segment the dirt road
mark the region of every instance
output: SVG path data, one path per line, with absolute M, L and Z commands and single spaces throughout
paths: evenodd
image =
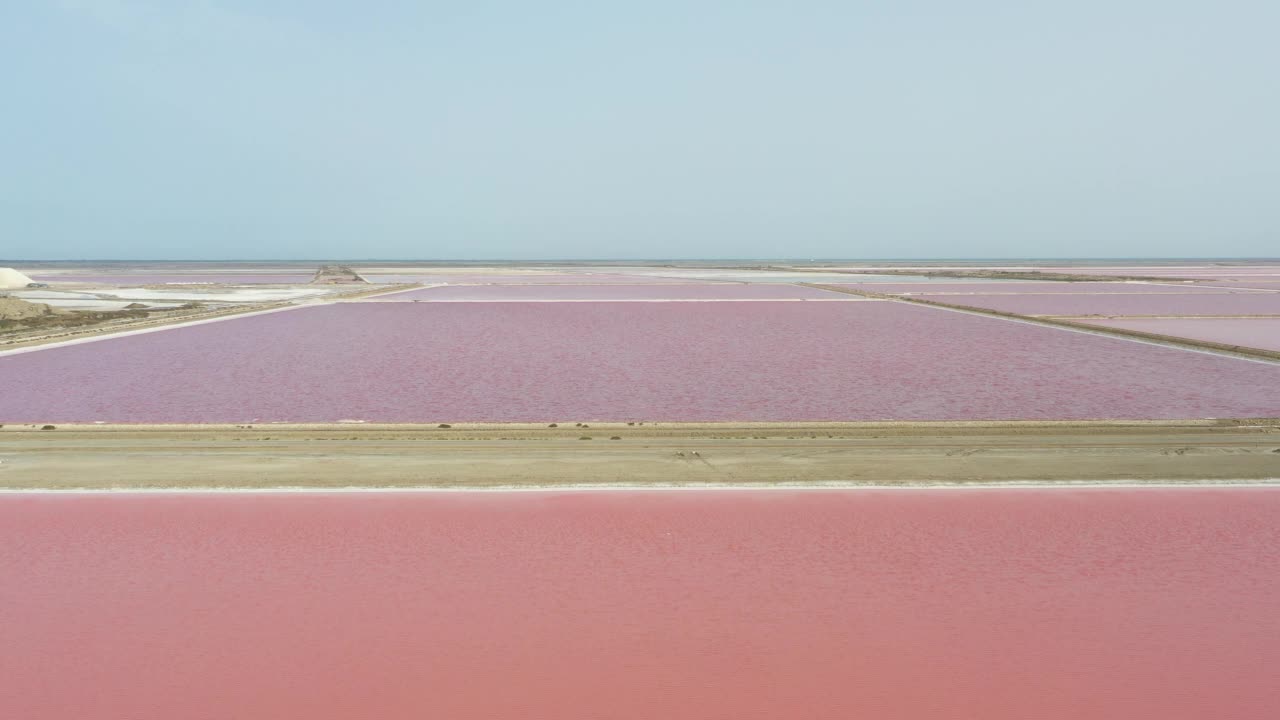
M 1187 482 L 1280 480 L 1280 420 L 1208 423 L 1103 423 L 690 425 L 561 427 L 495 426 L 428 428 L 398 426 L 132 427 L 57 428 L 7 427 L 0 430 L 0 489 L 136 488 L 535 487 L 610 485 L 780 485 L 1047 482 Z

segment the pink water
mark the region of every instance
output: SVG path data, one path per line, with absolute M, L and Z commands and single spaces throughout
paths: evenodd
M 1280 491 L 1273 489 L 746 491 L 332 494 L 0 495 L 0 700 L 4 717 L 25 720 L 228 718 L 247 720 L 574 718 L 697 720 L 716 718 L 1072 720 L 1270 720 L 1280 705 Z
M 1029 315 L 1054 315 L 1061 316 L 1086 315 L 1280 315 L 1280 293 L 1238 292 L 1234 293 L 1140 294 L 1128 295 L 1027 295 L 1011 296 L 981 295 L 930 295 L 927 299 L 936 302 Z
M 1101 319 L 1087 320 L 1087 324 L 1103 327 L 1111 327 L 1253 348 L 1280 351 L 1280 318 L 1128 318 L 1124 319 Z
M 1223 280 L 1225 281 L 1205 281 L 1200 284 L 1207 288 L 1220 288 L 1232 289 L 1247 288 L 1280 292 L 1280 280 L 1264 281 Z
M 1280 366 L 908 304 L 883 302 L 470 303 L 353 303 L 318 306 L 0 357 L 0 422 L 206 422 L 371 420 L 388 422 L 656 420 L 687 421 L 897 420 L 1280 417 Z
M 698 280 L 677 280 L 669 278 L 623 275 L 625 274 L 517 274 L 446 273 L 442 274 L 388 274 L 364 275 L 366 280 L 372 283 L 413 283 L 458 285 L 481 284 L 517 285 L 614 283 L 647 284 L 698 283 Z
M 994 266 L 952 265 L 893 266 L 894 271 L 918 270 L 923 271 L 950 270 L 969 271 L 984 269 L 1019 272 L 1032 271 L 1047 273 L 1057 272 L 1089 275 L 1199 278 L 1269 276 L 1280 278 L 1280 265 L 1243 265 L 1221 266 L 1214 265 L 1154 266 L 1131 265 L 1127 266 L 1101 266 L 1084 264 L 1069 266 Z M 843 270 L 874 271 L 888 268 L 860 267 L 826 268 L 833 270 Z
M 1271 277 L 1280 278 L 1280 266 L 1259 266 L 1198 266 L 1176 267 L 1163 266 L 1153 267 L 1132 266 L 1128 267 L 1094 267 L 1086 266 L 1064 267 L 1046 267 L 1038 269 L 1044 272 L 1064 272 L 1094 275 L 1119 275 L 1153 277 L 1170 277 L 1214 279 L 1219 278 L 1252 277 Z
M 81 275 L 33 275 L 33 280 L 52 283 L 57 282 L 89 283 L 134 286 L 162 284 L 305 284 L 312 281 L 314 274 L 244 274 L 217 273 L 213 274 L 167 274 Z
M 1205 287 L 1186 284 L 1174 284 L 1107 282 L 1075 282 L 1030 281 L 1026 282 L 953 283 L 866 283 L 844 284 L 839 286 L 890 294 L 991 294 L 995 295 L 1014 294 L 1176 294 L 1199 293 L 1227 293 L 1231 289 Z
M 854 296 L 808 287 L 780 284 L 751 284 L 707 283 L 703 284 L 597 285 L 495 285 L 455 286 L 419 289 L 379 296 L 375 301 L 438 301 L 442 302 L 592 300 L 697 300 L 802 299 L 857 300 Z

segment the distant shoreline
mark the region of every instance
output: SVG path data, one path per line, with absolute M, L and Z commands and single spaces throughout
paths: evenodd
M 684 265 L 700 267 L 712 264 L 749 265 L 823 265 L 835 263 L 850 263 L 877 266 L 956 264 L 989 265 L 993 263 L 1002 264 L 1037 265 L 1046 264 L 1115 265 L 1135 262 L 1174 266 L 1191 263 L 1208 263 L 1233 265 L 1280 262 L 1280 257 L 1109 257 L 1073 258 L 1051 257 L 939 257 L 935 258 L 561 258 L 539 259 L 424 259 L 402 258 L 226 259 L 193 260 L 173 259 L 88 259 L 0 258 L 0 266 L 19 265 L 75 267 L 114 266 L 146 267 L 157 266 L 190 266 L 206 268 L 210 266 L 249 267 L 272 266 L 312 266 L 335 263 L 421 266 L 438 267 L 474 267 L 520 265 L 529 266 L 597 265 L 639 265 L 643 266 Z

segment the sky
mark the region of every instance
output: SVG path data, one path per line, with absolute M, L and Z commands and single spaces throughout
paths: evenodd
M 1273 0 L 867 1 L 645 0 L 641 2 L 332 0 L 4 0 L 0 10 L 0 259 L 314 259 L 1229 257 L 1280 256 L 1280 41 L 1280 4 Z

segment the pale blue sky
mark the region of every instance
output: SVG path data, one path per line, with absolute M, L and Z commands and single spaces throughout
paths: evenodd
M 1271 0 L 754 2 L 750 0 L 609 2 L 230 0 L 6 0 L 0 14 L 0 258 L 407 258 L 1280 256 L 1280 3 Z

